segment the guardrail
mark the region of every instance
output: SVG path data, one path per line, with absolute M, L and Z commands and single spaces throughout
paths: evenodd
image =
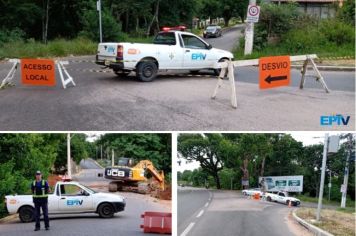
M 221 68 L 221 71 L 218 77 L 218 81 L 214 91 L 211 97 L 212 99 L 216 98 L 219 88 L 223 85 L 223 80 L 227 75 L 231 88 L 231 104 L 233 108 L 237 108 L 237 103 L 235 83 L 234 72 L 234 67 L 255 66 L 259 66 L 259 59 L 252 59 L 248 60 L 226 61 L 218 63 L 217 68 Z M 311 54 L 309 55 L 304 55 L 290 56 L 290 61 L 293 62 L 300 61 L 304 61 L 303 65 L 301 69 L 301 79 L 299 87 L 300 89 L 304 88 L 306 77 L 314 77 L 317 81 L 321 83 L 322 87 L 325 89 L 326 93 L 330 92 L 325 82 L 323 77 L 315 64 L 314 59 L 318 58 L 316 54 Z M 307 70 L 307 65 L 310 63 L 316 75 L 306 74 Z

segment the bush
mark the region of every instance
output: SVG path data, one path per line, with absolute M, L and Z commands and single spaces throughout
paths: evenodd
M 344 22 L 338 21 L 335 19 L 331 19 L 329 20 L 325 20 L 321 22 L 320 27 L 320 32 L 325 38 L 327 40 L 338 45 L 353 43 L 354 43 L 355 39 L 355 30 L 353 26 L 351 25 L 345 24 Z
M 104 42 L 111 41 L 125 41 L 127 38 L 127 34 L 121 32 L 121 27 L 107 9 L 102 9 L 102 36 Z M 99 27 L 98 16 L 97 11 L 93 9 L 94 10 L 89 10 L 85 12 L 82 18 L 83 28 L 79 35 L 90 39 L 94 41 L 99 41 Z
M 18 28 L 16 28 L 12 30 L 2 29 L 0 29 L 0 44 L 8 42 L 17 41 L 22 41 L 25 35 L 24 31 Z
M 275 4 L 269 4 L 261 4 L 261 10 L 259 20 L 255 27 L 254 44 L 258 48 L 262 48 L 266 46 L 266 42 L 268 41 L 268 37 L 279 37 L 290 30 L 294 26 L 295 22 L 300 16 L 300 14 L 297 8 L 297 5 L 293 3 L 279 5 Z

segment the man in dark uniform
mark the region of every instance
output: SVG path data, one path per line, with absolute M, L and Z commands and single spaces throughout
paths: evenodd
M 42 207 L 43 216 L 44 214 L 45 230 L 49 230 L 48 206 L 48 195 L 49 189 L 48 182 L 44 180 L 42 180 L 42 175 L 40 171 L 36 171 L 36 178 L 31 185 L 31 189 L 33 194 L 33 200 L 35 207 L 35 219 L 36 223 L 34 232 L 40 230 L 40 214 L 41 216 L 40 210 Z

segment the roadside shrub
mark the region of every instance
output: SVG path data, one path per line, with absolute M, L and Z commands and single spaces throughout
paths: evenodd
M 320 32 L 325 38 L 325 39 L 338 45 L 353 43 L 354 43 L 355 39 L 355 30 L 353 26 L 351 25 L 345 24 L 344 22 L 338 21 L 335 19 L 331 19 L 329 20 L 325 20 L 321 22 L 320 27 Z
M 281 5 L 266 3 L 268 4 L 261 4 L 261 9 L 260 13 L 259 22 L 255 26 L 254 44 L 257 48 L 261 48 L 265 47 L 269 37 L 275 37 L 277 38 L 289 31 L 294 25 L 296 21 L 301 14 L 300 14 L 295 3 L 281 4 Z
M 16 28 L 12 30 L 2 29 L 0 29 L 0 44 L 3 43 L 17 41 L 23 41 L 23 40 L 25 36 L 25 32 L 18 28 Z
M 113 41 L 125 41 L 127 38 L 127 34 L 121 32 L 121 27 L 107 9 L 103 9 L 102 14 L 102 34 L 104 42 Z M 88 38 L 94 41 L 99 42 L 99 28 L 98 15 L 96 10 L 92 9 L 85 12 L 82 18 L 83 30 L 79 34 L 79 36 Z

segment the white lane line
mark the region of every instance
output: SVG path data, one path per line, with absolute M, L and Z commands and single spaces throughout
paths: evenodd
M 201 210 L 197 216 L 195 217 L 199 218 L 204 212 L 204 210 Z
M 193 227 L 195 223 L 193 222 L 191 222 L 188 226 L 180 235 L 181 236 L 186 236 L 188 233 Z
M 206 208 L 209 204 L 209 203 L 208 201 L 205 205 Z

